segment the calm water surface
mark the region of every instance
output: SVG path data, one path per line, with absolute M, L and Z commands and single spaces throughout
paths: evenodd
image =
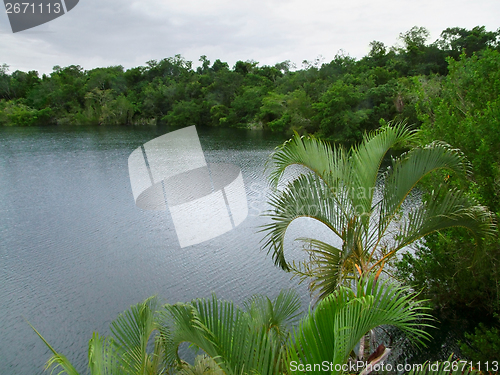
M 164 128 L 83 128 L 0 128 L 0 334 L 0 374 L 42 374 L 44 364 L 51 354 L 24 319 L 34 325 L 56 349 L 66 355 L 82 373 L 86 373 L 87 344 L 94 330 L 107 335 L 109 323 L 131 305 L 155 294 L 171 303 L 210 296 L 213 291 L 219 297 L 239 303 L 256 292 L 274 296 L 283 288 L 296 288 L 303 296 L 304 307 L 310 302 L 306 287 L 289 278 L 288 274 L 274 267 L 271 257 L 259 249 L 262 236 L 256 231 L 267 219 L 257 215 L 266 208 L 264 164 L 271 151 L 284 139 L 259 132 L 231 129 L 197 129 L 207 162 L 235 164 L 241 168 L 246 188 L 250 214 L 239 227 L 219 237 L 195 246 L 180 248 L 169 212 L 142 211 L 135 206 L 129 181 L 127 160 L 131 152 L 144 143 L 169 131 Z M 294 229 L 297 235 L 309 235 L 307 224 Z M 298 256 L 299 250 L 293 249 L 294 256 Z

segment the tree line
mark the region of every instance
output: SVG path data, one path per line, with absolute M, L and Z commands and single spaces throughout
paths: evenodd
M 389 47 L 378 41 L 371 42 L 368 55 L 358 60 L 340 52 L 328 64 L 319 57 L 313 61 L 303 61 L 301 70 L 288 60 L 271 66 L 261 66 L 255 61 L 239 61 L 231 68 L 219 59 L 212 63 L 205 55 L 200 58 L 201 67 L 193 68 L 193 63 L 178 55 L 160 60 L 152 60 L 141 66 L 126 70 L 120 65 L 86 71 L 76 64 L 66 67 L 55 66 L 51 74 L 40 77 L 37 71 L 10 73 L 6 63 L 0 69 L 0 125 L 21 126 L 56 124 L 65 125 L 116 125 L 165 123 L 176 128 L 188 125 L 263 128 L 281 132 L 315 133 L 326 139 L 345 142 L 359 141 L 364 132 L 378 128 L 381 121 L 408 119 L 412 123 L 422 123 L 416 114 L 414 77 L 446 77 L 450 59 L 459 60 L 463 52 L 467 58 L 486 49 L 499 49 L 500 30 L 490 31 L 478 26 L 470 30 L 455 27 L 444 30 L 438 40 L 428 44 L 429 33 L 424 27 L 415 27 L 399 36 L 400 45 Z

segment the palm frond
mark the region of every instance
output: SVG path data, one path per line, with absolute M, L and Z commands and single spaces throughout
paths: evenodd
M 378 175 L 384 158 L 390 149 L 398 144 L 409 143 L 416 139 L 417 133 L 415 130 L 411 130 L 403 123 L 399 123 L 392 126 L 383 127 L 372 133 L 365 135 L 362 143 L 359 146 L 351 148 L 349 160 L 349 167 L 352 178 L 348 185 L 352 192 L 353 205 L 358 208 L 358 212 L 371 213 L 372 209 L 372 202 Z M 368 216 L 362 217 L 365 227 L 367 224 Z
M 305 317 L 294 331 L 293 336 L 288 352 L 288 361 L 298 363 L 320 364 L 325 362 L 335 365 L 341 365 L 345 363 L 354 347 L 369 330 L 381 325 L 390 325 L 400 328 L 416 342 L 421 344 L 423 339 L 428 338 L 428 334 L 421 329 L 422 325 L 426 325 L 430 319 L 421 303 L 414 300 L 407 288 L 401 287 L 391 282 L 377 282 L 373 276 L 368 279 L 358 281 L 357 293 L 348 288 L 341 287 L 320 302 L 315 310 Z M 297 373 L 317 374 L 324 373 L 324 369 L 319 368 Z M 340 372 L 335 370 L 327 373 L 335 374 Z
M 185 362 L 177 373 L 179 375 L 225 375 L 224 373 L 217 364 L 211 357 L 204 355 L 200 355 L 195 358 L 194 365 L 190 365 Z
M 346 160 L 345 151 L 341 148 L 332 147 L 327 143 L 312 137 L 302 137 L 295 133 L 294 137 L 275 150 L 271 155 L 266 167 L 271 170 L 269 180 L 272 186 L 276 187 L 286 168 L 292 165 L 301 165 L 309 169 L 325 180 L 325 176 L 333 173 L 338 174 L 343 170 L 343 165 L 342 161 Z
M 383 195 L 380 207 L 378 235 L 381 237 L 387 228 L 405 200 L 416 185 L 420 181 L 431 172 L 438 170 L 447 170 L 464 177 L 470 175 L 470 165 L 463 154 L 458 149 L 453 149 L 447 144 L 440 142 L 434 142 L 422 148 L 415 148 L 393 161 L 392 167 L 384 180 Z
M 281 290 L 277 297 L 272 300 L 266 296 L 260 295 L 255 295 L 245 301 L 243 305 L 246 311 L 250 316 L 254 330 L 265 329 L 269 335 L 274 336 L 282 343 L 288 338 L 288 330 L 296 320 L 300 313 L 300 309 L 301 305 L 298 293 L 294 290 Z
M 271 218 L 273 223 L 263 226 L 261 232 L 266 232 L 263 248 L 268 248 L 268 253 L 272 251 L 275 264 L 283 269 L 288 271 L 290 269 L 285 258 L 283 250 L 284 240 L 286 232 L 289 226 L 296 218 L 307 217 L 315 219 L 324 224 L 340 237 L 342 229 L 346 226 L 348 217 L 342 210 L 348 206 L 346 202 L 341 202 L 344 204 L 336 204 L 337 201 L 346 199 L 346 196 L 335 196 L 332 192 L 323 182 L 320 178 L 315 175 L 302 175 L 288 185 L 284 191 L 276 193 L 271 197 L 269 202 L 272 207 L 265 215 Z
M 117 341 L 123 350 L 122 361 L 137 374 L 141 374 L 154 373 L 155 369 L 152 368 L 153 362 L 157 364 L 160 362 L 155 357 L 159 354 L 149 354 L 147 350 L 148 344 L 151 337 L 159 329 L 158 318 L 158 301 L 156 297 L 151 297 L 143 302 L 133 306 L 118 317 L 116 320 L 111 323 L 111 330 Z M 161 350 L 162 346 L 158 344 L 156 350 Z
M 104 337 L 95 332 L 89 342 L 88 355 L 88 362 L 91 375 L 157 375 L 166 367 L 163 358 L 163 352 L 167 335 L 166 329 L 159 324 L 157 320 L 158 305 L 156 297 L 152 297 L 134 306 L 119 316 L 112 324 L 111 329 L 115 337 Z M 77 372 L 65 356 L 56 352 L 33 326 L 32 328 L 53 353 L 47 364 L 47 368 L 55 366 L 54 370 L 58 368 L 63 369 L 58 373 L 64 373 L 72 375 L 76 375 Z M 147 349 L 149 338 L 156 329 L 161 332 L 155 338 L 155 345 L 153 353 L 148 354 Z
M 304 243 L 304 250 L 309 253 L 309 261 L 305 262 L 299 270 L 293 270 L 297 273 L 312 278 L 309 288 L 312 293 L 318 292 L 317 298 L 322 299 L 334 292 L 339 285 L 349 286 L 354 278 L 351 276 L 355 269 L 355 264 L 359 264 L 359 259 L 351 252 L 346 249 L 342 250 L 322 241 L 309 238 L 297 238 Z
M 63 355 L 57 352 L 46 340 L 28 321 L 28 323 L 30 326 L 39 337 L 45 344 L 53 354 L 51 358 L 47 361 L 46 365 L 46 369 L 53 367 L 52 374 L 56 369 L 61 368 L 60 372 L 57 374 L 80 375 L 77 371 L 67 358 Z
M 210 339 L 210 333 L 207 327 L 203 325 L 195 308 L 189 303 L 178 303 L 165 306 L 165 310 L 162 314 L 163 320 L 168 326 L 171 333 L 171 344 L 166 351 L 166 359 L 169 364 L 181 363 L 181 359 L 178 354 L 178 348 L 181 343 L 188 342 L 196 345 L 204 350 L 207 354 L 216 356 L 216 350 L 215 345 Z
M 121 360 L 124 353 L 111 337 L 103 337 L 95 332 L 92 338 L 89 342 L 88 357 L 88 363 L 91 375 L 130 375 L 134 374 L 128 366 L 123 366 L 123 362 Z
M 197 299 L 188 304 L 176 304 L 167 307 L 172 320 L 171 324 L 172 328 L 173 345 L 172 350 L 176 352 L 181 342 L 188 342 L 197 346 L 213 359 L 227 375 L 237 375 L 249 373 L 270 374 L 276 374 L 281 363 L 281 344 L 279 340 L 275 340 L 265 327 L 261 328 L 256 327 L 250 315 L 236 306 L 231 302 L 217 300 L 215 296 L 210 299 Z M 170 358 L 175 355 L 179 359 L 176 353 L 169 353 Z
M 414 242 L 420 238 L 433 232 L 452 227 L 462 227 L 468 229 L 475 238 L 477 242 L 481 242 L 483 237 L 491 237 L 495 235 L 496 224 L 494 215 L 485 207 L 480 205 L 462 192 L 455 190 L 449 190 L 446 186 L 441 186 L 438 190 L 432 191 L 428 198 L 421 206 L 411 209 L 407 216 L 403 221 L 398 229 L 399 234 L 395 237 L 396 242 L 393 248 L 393 252 L 398 250 Z

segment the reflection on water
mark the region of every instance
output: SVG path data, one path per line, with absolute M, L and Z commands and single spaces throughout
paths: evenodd
M 296 287 L 304 297 L 304 304 L 310 302 L 305 287 L 289 280 L 289 275 L 274 267 L 271 257 L 260 251 L 261 234 L 256 232 L 266 219 L 257 215 L 265 209 L 266 184 L 264 174 L 264 164 L 268 155 L 284 139 L 260 132 L 231 129 L 198 129 L 207 163 L 227 163 L 236 165 L 241 169 L 249 203 L 249 217 L 235 229 L 206 242 L 181 249 L 168 211 L 143 211 L 135 206 L 130 184 L 127 161 L 131 152 L 146 142 L 170 130 L 159 128 L 82 128 L 63 129 L 55 128 L 0 128 L 0 329 L 3 344 L 0 348 L 0 374 L 41 374 L 49 353 L 24 319 L 33 324 L 55 348 L 65 354 L 84 373 L 86 366 L 87 344 L 94 330 L 108 335 L 108 325 L 121 311 L 155 293 L 167 302 L 185 301 L 198 297 L 207 297 L 214 291 L 219 297 L 239 302 L 257 292 L 275 296 L 281 288 Z M 316 230 L 303 225 L 295 230 Z

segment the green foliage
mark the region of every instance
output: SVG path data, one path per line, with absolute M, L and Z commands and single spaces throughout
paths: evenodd
M 178 349 L 179 343 L 188 342 L 203 350 L 206 354 L 213 358 L 226 374 L 256 373 L 265 374 L 275 374 L 282 365 L 282 353 L 288 334 L 289 325 L 296 321 L 300 305 L 297 293 L 283 291 L 273 300 L 260 296 L 255 296 L 244 303 L 245 309 L 241 309 L 230 302 L 217 300 L 213 295 L 211 299 L 199 299 L 187 304 L 179 303 L 167 307 L 172 336 L 172 344 L 167 355 L 167 360 L 179 362 Z
M 91 375 L 153 375 L 160 374 L 165 366 L 164 359 L 164 353 L 168 340 L 168 332 L 160 317 L 158 301 L 155 297 L 151 297 L 141 303 L 132 306 L 111 323 L 112 336 L 104 337 L 95 332 L 89 342 L 88 359 L 89 370 Z M 32 327 L 53 354 L 46 364 L 46 369 L 60 370 L 60 374 L 78 375 L 78 373 L 66 357 L 55 351 L 36 329 Z M 148 344 L 152 338 L 154 344 L 152 348 Z
M 464 57 L 459 61 L 450 60 L 450 73 L 442 83 L 439 91 L 432 88 L 430 92 L 428 87 L 420 86 L 419 90 L 428 98 L 427 102 L 419 101 L 419 115 L 423 122 L 422 129 L 429 139 L 440 139 L 453 144 L 461 149 L 469 158 L 473 166 L 476 185 L 472 189 L 476 191 L 476 195 L 495 212 L 500 212 L 500 194 L 498 182 L 500 175 L 499 163 L 500 153 L 498 146 L 500 142 L 500 79 L 500 52 L 492 50 L 484 50 L 480 55 L 469 58 Z
M 302 278 L 312 278 L 310 288 L 324 298 L 342 284 L 349 285 L 352 279 L 374 272 L 382 272 L 386 263 L 400 250 L 431 233 L 452 227 L 463 227 L 469 230 L 479 242 L 485 237 L 491 237 L 496 229 L 492 214 L 484 207 L 458 190 L 442 184 L 434 190 L 418 205 L 413 206 L 403 216 L 401 209 L 407 202 L 413 190 L 427 176 L 438 170 L 443 170 L 463 176 L 469 174 L 469 166 L 462 153 L 443 143 L 434 142 L 424 147 L 416 147 L 396 158 L 392 158 L 392 163 L 383 170 L 381 166 L 391 147 L 417 141 L 417 133 L 403 124 L 392 126 L 385 126 L 376 132 L 366 135 L 362 143 L 348 151 L 341 147 L 333 147 L 322 141 L 309 137 L 301 137 L 297 134 L 274 152 L 270 160 L 270 182 L 275 188 L 286 169 L 292 165 L 302 165 L 311 171 L 287 182 L 284 189 L 274 191 L 270 198 L 271 210 L 266 214 L 272 221 L 261 229 L 266 234 L 263 247 L 272 254 L 275 264 L 284 270 L 293 272 Z M 310 260 L 295 264 L 285 260 L 284 246 L 287 229 L 294 220 L 303 217 L 312 218 L 323 224 L 342 241 L 338 248 L 328 243 L 309 238 L 301 239 Z
M 258 295 L 251 297 L 241 308 L 228 301 L 220 301 L 216 297 L 160 306 L 156 298 L 150 298 L 121 314 L 111 325 L 112 336 L 103 337 L 95 333 L 89 343 L 89 367 L 91 375 L 151 375 L 171 373 L 186 374 L 268 375 L 296 373 L 290 364 L 327 362 L 338 366 L 346 363 L 355 345 L 366 332 L 381 325 L 390 325 L 400 328 L 415 344 L 422 344 L 429 337 L 421 328 L 429 324 L 429 317 L 421 302 L 417 302 L 408 290 L 393 283 L 377 281 L 372 277 L 357 281 L 355 291 L 349 288 L 341 288 L 320 303 L 314 310 L 309 312 L 298 322 L 300 304 L 298 295 L 291 291 L 282 291 L 274 300 Z M 55 351 L 45 339 L 33 328 L 53 354 L 47 364 L 47 368 L 74 375 L 78 374 L 67 358 Z M 178 351 L 179 345 L 185 341 L 202 350 L 206 356 L 199 356 L 193 365 L 189 365 L 180 358 Z M 340 372 L 328 370 L 324 373 L 336 374 Z
M 256 117 L 262 104 L 262 99 L 266 92 L 267 91 L 265 87 L 254 86 L 250 86 L 244 88 L 242 93 L 235 96 L 235 97 L 231 104 L 229 117 L 229 121 L 236 126 L 240 126 L 251 125 L 257 121 Z
M 201 120 L 203 113 L 203 109 L 201 105 L 193 101 L 180 101 L 175 103 L 172 107 L 172 110 L 165 116 L 161 119 L 168 124 L 174 127 L 182 127 L 190 125 L 201 125 Z
M 407 294 L 405 288 L 398 287 L 390 282 L 377 282 L 373 276 L 368 279 L 357 283 L 355 292 L 349 288 L 341 287 L 319 303 L 315 310 L 308 314 L 294 331 L 292 343 L 287 352 L 289 362 L 308 364 L 320 364 L 326 361 L 332 364 L 332 372 L 314 368 L 310 370 L 293 372 L 299 374 L 318 374 L 323 373 L 340 374 L 339 366 L 347 362 L 354 348 L 364 335 L 372 329 L 381 325 L 391 325 L 403 330 L 416 344 L 423 344 L 422 340 L 429 337 L 421 328 L 428 324 L 428 316 L 421 304 L 415 303 L 411 294 Z
M 457 319 L 462 316 L 472 317 L 484 314 L 486 310 L 490 316 L 498 307 L 498 272 L 499 251 L 494 254 L 488 254 L 488 258 L 484 257 L 480 249 L 476 249 L 476 254 L 472 251 L 475 247 L 473 239 L 464 231 L 457 229 L 429 236 L 424 244 L 416 249 L 414 254 L 409 253 L 405 254 L 399 264 L 400 274 L 405 280 L 411 280 L 411 285 L 418 290 L 422 290 L 423 297 L 431 300 L 434 308 L 440 310 L 444 316 L 458 324 Z M 459 323 L 463 329 L 464 322 Z
M 484 26 L 477 26 L 470 30 L 456 27 L 445 29 L 441 34 L 441 40 L 437 41 L 437 43 L 441 48 L 450 52 L 450 56 L 457 60 L 462 52 L 466 54 L 466 56 L 470 57 L 475 53 L 490 47 L 491 48 L 496 48 L 500 47 L 500 29 L 490 32 L 486 31 Z
M 413 253 L 406 253 L 396 265 L 398 278 L 408 284 L 415 290 L 420 291 L 420 297 L 429 300 L 433 314 L 439 322 L 437 329 L 429 331 L 434 338 L 426 352 L 407 353 L 407 357 L 412 357 L 414 362 L 418 363 L 430 359 L 435 360 L 445 358 L 454 352 L 460 354 L 459 340 L 465 340 L 464 333 L 473 331 L 480 321 L 491 326 L 494 312 L 500 309 L 500 250 L 493 240 L 485 241 L 482 248 L 478 248 L 471 237 L 465 230 L 457 229 L 453 229 L 430 235 Z
M 361 86 L 349 82 L 351 77 L 347 76 L 334 82 L 322 97 L 321 102 L 313 105 L 318 114 L 316 118 L 320 123 L 320 129 L 323 137 L 330 135 L 336 141 L 355 141 L 361 139 L 363 132 L 360 124 L 367 119 L 368 114 L 366 109 L 359 108 L 364 97 L 364 93 Z
M 476 363 L 478 362 L 485 363 L 497 359 L 500 352 L 500 327 L 498 326 L 487 327 L 482 323 L 480 323 L 471 334 L 467 333 L 465 335 L 466 343 L 461 343 L 461 350 L 465 357 Z
M 80 116 L 80 123 L 84 124 L 99 125 L 109 125 L 130 124 L 134 111 L 134 107 L 123 94 L 117 97 L 114 97 L 115 91 L 109 89 L 103 90 L 96 88 L 85 95 L 85 108 L 83 112 L 83 116 Z
M 300 70 L 288 60 L 271 66 L 261 66 L 253 60 L 239 61 L 232 67 L 218 59 L 213 63 L 204 55 L 199 58 L 200 66 L 194 69 L 192 63 L 179 55 L 159 60 L 148 61 L 145 65 L 126 70 L 121 66 L 111 66 L 84 71 L 80 66 L 54 67 L 53 73 L 39 77 L 37 72 L 10 72 L 6 63 L 0 69 L 0 100 L 13 101 L 21 100 L 24 105 L 38 111 L 50 109 L 50 120 L 39 115 L 37 124 L 139 124 L 165 122 L 178 127 L 195 123 L 210 126 L 260 127 L 278 132 L 312 133 L 327 139 L 347 143 L 360 141 L 364 132 L 378 129 L 381 119 L 386 122 L 408 118 L 410 122 L 418 125 L 417 108 L 407 84 L 415 76 L 431 79 L 436 74 L 444 78 L 448 73 L 447 57 L 458 59 L 463 49 L 468 57 L 490 48 L 499 49 L 499 31 L 489 32 L 483 27 L 476 27 L 471 30 L 452 28 L 444 30 L 440 40 L 427 45 L 429 32 L 426 28 L 416 26 L 399 35 L 403 46 L 387 47 L 379 41 L 371 41 L 369 54 L 358 61 L 342 51 L 327 63 L 320 55 L 312 61 L 304 61 Z M 25 125 L 33 122 L 22 116 L 10 125 Z
M 313 126 L 311 118 L 313 111 L 311 100 L 303 89 L 298 89 L 286 95 L 270 92 L 267 96 L 263 98 L 262 105 L 260 108 L 260 118 L 271 130 L 278 131 L 293 130 L 301 133 L 313 130 Z
M 34 109 L 24 104 L 22 100 L 10 101 L 6 102 L 3 98 L 0 102 L 0 125 L 9 126 L 37 126 L 47 124 L 53 122 L 53 112 L 51 108 L 46 108 L 39 110 Z
M 211 357 L 204 355 L 198 355 L 195 359 L 194 365 L 190 365 L 189 363 L 182 363 L 181 368 L 177 372 L 178 375 L 224 375 L 224 373 L 217 364 Z
M 488 346 L 481 342 L 487 335 L 487 327 L 493 327 L 494 315 L 500 313 L 500 248 L 498 237 L 484 241 L 481 247 L 477 247 L 464 231 L 454 229 L 427 238 L 413 254 L 407 254 L 397 266 L 400 278 L 417 290 L 422 290 L 421 297 L 430 299 L 434 315 L 439 321 L 438 330 L 433 332 L 434 340 L 430 349 L 425 355 L 433 355 L 438 358 L 454 352 L 460 354 L 460 349 L 471 358 L 476 358 L 490 349 L 495 350 L 495 339 Z M 449 58 L 449 74 L 445 77 L 416 77 L 411 81 L 414 85 L 409 91 L 422 124 L 421 128 L 424 139 L 440 139 L 460 148 L 467 156 L 471 163 L 471 179 L 458 181 L 454 175 L 446 174 L 435 177 L 453 188 L 460 188 L 496 213 L 497 219 L 500 212 L 499 168 L 500 120 L 500 52 L 488 48 L 470 56 L 463 52 L 458 61 Z M 484 31 L 476 30 L 462 35 L 462 30 L 447 30 L 449 48 L 480 48 L 468 38 Z M 471 343 L 473 350 L 464 344 L 458 345 L 459 341 Z M 498 356 L 498 350 L 493 358 L 490 354 L 490 360 Z
M 400 34 L 399 38 L 403 41 L 405 47 L 408 51 L 412 51 L 414 49 L 420 49 L 425 47 L 425 43 L 429 37 L 430 34 L 428 30 L 423 27 L 414 26 L 409 31 Z
M 219 104 L 211 107 L 210 110 L 211 125 L 215 126 L 222 125 L 226 125 L 227 121 L 228 121 L 229 109 L 225 105 Z

